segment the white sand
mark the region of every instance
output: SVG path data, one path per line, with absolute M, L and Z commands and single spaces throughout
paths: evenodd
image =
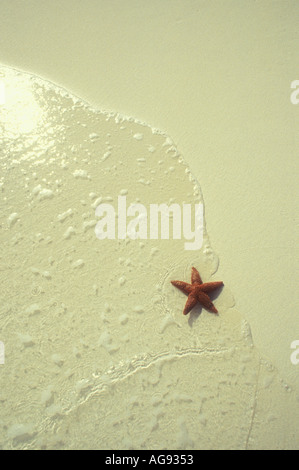
M 98 107 L 134 116 L 164 130 L 172 136 L 200 183 L 204 196 L 208 232 L 214 249 L 218 252 L 221 264 L 217 276 L 225 281 L 233 292 L 238 307 L 251 326 L 254 342 L 260 353 L 278 368 L 279 376 L 298 391 L 298 368 L 290 362 L 291 342 L 298 339 L 296 313 L 298 309 L 295 287 L 296 237 L 294 218 L 297 189 L 295 185 L 298 141 L 298 108 L 290 102 L 290 83 L 296 79 L 298 33 L 295 27 L 299 8 L 294 2 L 264 3 L 206 2 L 170 2 L 131 2 L 130 7 L 120 2 L 78 2 L 74 10 L 74 2 L 38 2 L 25 2 L 2 0 L 0 7 L 0 25 L 3 36 L 0 47 L 2 62 L 36 73 L 62 85 Z M 283 442 L 280 429 L 264 444 L 274 446 Z M 17 227 L 17 211 L 11 211 L 10 226 Z M 40 198 L 52 197 L 43 186 L 38 193 Z

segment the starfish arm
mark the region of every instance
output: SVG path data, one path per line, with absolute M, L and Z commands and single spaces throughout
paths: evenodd
M 212 282 L 201 284 L 200 289 L 203 292 L 207 293 L 211 292 L 224 285 L 223 282 L 219 281 L 221 282 Z
M 192 267 L 191 282 L 193 284 L 202 284 L 202 280 L 198 271 L 196 268 Z
M 204 308 L 213 313 L 218 313 L 217 309 L 216 308 L 212 302 L 207 294 L 201 291 L 197 294 L 197 299 L 198 301 Z
M 190 312 L 197 303 L 197 298 L 191 294 L 192 295 L 189 295 L 183 311 L 183 314 L 186 315 Z
M 189 295 L 192 289 L 192 286 L 189 284 L 185 282 L 181 281 L 171 281 L 172 284 L 180 290 L 187 295 Z

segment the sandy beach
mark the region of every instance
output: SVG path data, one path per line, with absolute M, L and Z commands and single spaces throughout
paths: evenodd
M 169 2 L 121 1 L 2 1 L 0 7 L 0 43 L 1 207 L 1 317 L 0 340 L 5 347 L 5 360 L 0 366 L 1 381 L 0 448 L 52 448 L 155 449 L 162 442 L 165 449 L 244 448 L 298 449 L 297 429 L 299 380 L 296 350 L 298 333 L 297 259 L 298 141 L 299 100 L 296 96 L 298 34 L 296 20 L 299 8 L 294 2 L 212 1 Z M 95 236 L 96 208 L 104 202 L 116 210 L 119 196 L 147 209 L 150 204 L 202 204 L 204 211 L 203 243 L 200 250 L 186 250 L 182 239 L 99 239 Z M 224 288 L 213 299 L 220 315 L 216 316 L 196 307 L 187 318 L 182 313 L 186 297 L 171 285 L 173 278 L 190 283 L 191 267 L 195 265 L 205 281 L 224 281 Z

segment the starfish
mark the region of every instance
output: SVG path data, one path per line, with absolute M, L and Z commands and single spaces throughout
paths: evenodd
M 200 303 L 204 308 L 213 313 L 219 313 L 209 297 L 208 293 L 213 291 L 222 286 L 223 286 L 223 282 L 213 282 L 203 283 L 197 269 L 192 266 L 191 284 L 181 281 L 171 281 L 172 284 L 179 289 L 188 296 L 187 302 L 183 311 L 183 314 L 186 315 L 190 312 L 197 303 Z

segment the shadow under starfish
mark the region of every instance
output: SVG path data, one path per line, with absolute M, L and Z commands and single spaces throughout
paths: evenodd
M 194 308 L 197 303 L 201 304 L 204 308 L 213 313 L 219 313 L 210 298 L 208 294 L 223 286 L 224 285 L 222 281 L 203 283 L 197 269 L 192 266 L 191 284 L 187 283 L 183 281 L 171 281 L 172 284 L 179 289 L 185 294 L 188 295 L 188 298 L 183 311 L 183 314 L 186 315 Z

